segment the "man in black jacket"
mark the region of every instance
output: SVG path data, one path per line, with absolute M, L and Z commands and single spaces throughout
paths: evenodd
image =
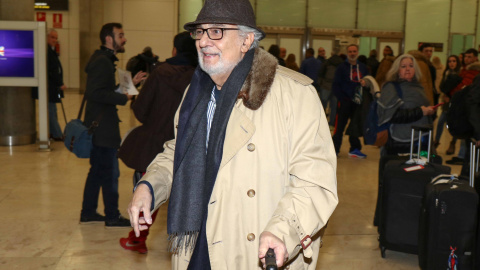
M 63 133 L 58 122 L 57 113 L 57 107 L 56 103 L 61 102 L 60 98 L 63 97 L 63 92 L 66 88 L 63 81 L 63 71 L 61 63 L 55 49 L 58 41 L 58 33 L 54 29 L 50 29 L 47 34 L 48 52 L 47 56 L 48 84 L 48 99 L 49 121 L 49 128 L 50 138 L 51 138 L 57 141 L 63 141 Z
M 469 121 L 473 128 L 472 139 L 476 140 L 476 148 L 480 147 L 480 94 L 480 75 L 477 75 L 472 83 L 473 87 L 468 94 L 466 98 L 468 103 L 466 104 L 469 108 Z M 468 176 L 470 172 L 470 147 L 471 139 L 466 139 L 465 144 L 466 148 L 464 162 L 461 171 L 461 175 Z M 477 155 L 477 159 L 479 158 Z
M 118 59 L 115 54 L 123 51 L 126 40 L 121 23 L 107 23 L 102 28 L 100 34 L 102 45 L 91 57 L 85 69 L 87 75 L 86 96 L 87 102 L 85 116 L 85 126 L 90 127 L 95 121 L 98 125 L 93 134 L 93 147 L 90 159 L 91 167 L 85 185 L 80 223 L 105 222 L 106 227 L 130 227 L 130 221 L 121 216 L 118 207 L 118 180 L 119 174 L 117 153 L 121 140 L 119 126 L 119 121 L 116 105 L 125 105 L 132 96 L 116 92 L 115 63 Z M 105 216 L 96 213 L 100 189 L 101 187 L 105 209 Z M 134 83 L 138 77 L 134 77 Z

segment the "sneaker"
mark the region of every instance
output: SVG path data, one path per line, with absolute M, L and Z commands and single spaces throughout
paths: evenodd
M 108 227 L 131 227 L 130 220 L 125 218 L 124 217 L 120 215 L 117 219 L 109 220 L 105 219 L 105 226 Z
M 148 251 L 145 241 L 132 241 L 128 238 L 120 238 L 119 242 L 120 242 L 121 247 L 122 247 L 127 250 L 135 251 L 141 254 L 146 254 Z
M 452 159 L 451 160 L 447 160 L 446 163 L 452 165 L 463 165 L 464 161 L 464 159 L 457 157 L 452 157 Z
M 348 156 L 351 158 L 365 159 L 368 156 L 364 154 L 358 149 L 354 149 L 353 151 L 349 152 Z
M 105 222 L 105 216 L 103 216 L 97 213 L 96 213 L 92 216 L 85 216 L 81 215 L 80 222 L 80 224 L 87 224 L 94 223 Z

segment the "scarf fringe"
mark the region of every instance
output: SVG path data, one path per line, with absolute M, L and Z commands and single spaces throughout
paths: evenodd
M 169 244 L 169 249 L 168 247 L 169 252 L 173 253 L 174 254 L 178 254 L 182 252 L 182 250 L 185 250 L 185 256 L 188 250 L 192 253 L 196 244 L 197 238 L 198 240 L 199 231 L 189 231 L 191 232 L 169 234 L 168 238 Z

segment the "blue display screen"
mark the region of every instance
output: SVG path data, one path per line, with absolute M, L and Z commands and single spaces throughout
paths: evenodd
M 34 77 L 34 30 L 0 30 L 0 77 Z

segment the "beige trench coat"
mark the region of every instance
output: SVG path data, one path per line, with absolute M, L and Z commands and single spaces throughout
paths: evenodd
M 241 100 L 237 101 L 231 114 L 227 128 L 222 161 L 208 207 L 207 230 L 207 237 L 211 266 L 213 270 L 235 269 L 261 269 L 261 264 L 258 258 L 259 236 L 264 231 L 269 231 L 284 241 L 290 255 L 287 265 L 289 269 L 315 269 L 321 240 L 317 233 L 327 222 L 338 203 L 336 180 L 336 157 L 327 121 L 317 94 L 308 77 L 282 67 L 277 67 L 268 95 L 257 110 L 248 109 Z M 170 197 L 175 139 L 166 143 L 165 151 L 157 156 L 147 170 L 143 180 L 149 181 L 155 191 L 155 202 L 156 208 Z M 183 252 L 178 255 L 172 255 L 172 269 L 186 269 L 190 255 Z M 178 124 L 178 111 L 174 122 Z

